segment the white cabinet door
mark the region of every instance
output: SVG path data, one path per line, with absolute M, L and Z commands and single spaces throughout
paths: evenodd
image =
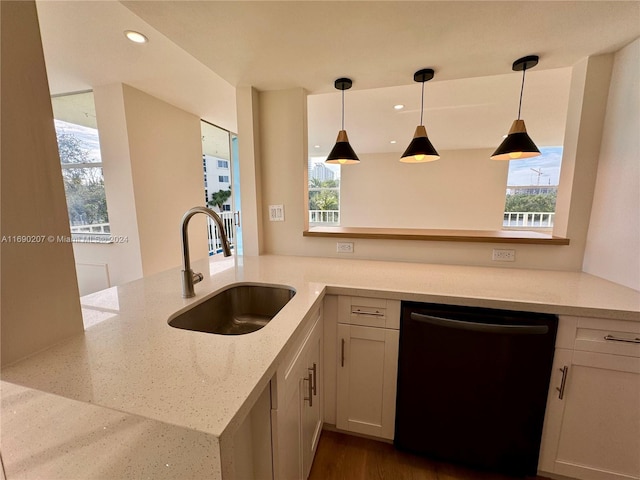
M 395 408 L 399 330 L 343 324 L 338 324 L 337 395 L 337 429 L 370 435 L 393 440 L 395 421 Z
M 583 351 L 574 351 L 570 361 L 561 366 L 562 361 L 567 358 L 565 353 L 555 360 L 554 373 L 559 373 L 560 368 L 567 366 L 563 400 L 559 398 L 552 379 L 540 466 L 541 470 L 586 480 L 640 480 L 640 358 Z M 561 378 L 555 378 L 556 387 L 561 385 Z
M 277 480 L 300 480 L 308 477 L 319 438 L 323 422 L 322 395 L 322 318 L 320 313 L 313 322 L 313 327 L 305 336 L 301 344 L 293 348 L 295 353 L 286 359 L 279 369 L 277 375 L 276 397 L 272 414 L 272 432 L 274 475 Z
M 314 328 L 305 347 L 307 354 L 305 363 L 306 367 L 306 376 L 302 382 L 303 396 L 301 406 L 302 462 L 303 478 L 308 478 L 323 425 L 323 374 L 321 356 L 323 347 L 322 322 L 318 322 Z

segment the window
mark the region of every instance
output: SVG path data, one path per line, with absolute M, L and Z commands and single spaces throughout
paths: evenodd
M 507 184 L 503 223 L 503 228 L 507 229 L 530 230 L 551 230 L 553 227 L 563 148 L 559 147 L 540 147 L 541 155 L 537 157 L 522 160 L 510 161 Z
M 318 159 L 313 157 L 309 159 L 308 170 L 309 214 L 309 225 L 314 226 L 324 225 L 327 226 L 340 224 L 340 167 L 336 165 L 324 164 L 324 157 Z
M 91 235 L 90 242 L 94 235 L 109 235 L 110 230 L 100 149 L 92 91 L 78 94 L 68 95 L 52 98 L 55 121 L 55 126 L 70 224 L 72 235 Z
M 222 205 L 222 211 L 224 212 L 231 211 L 231 205 L 227 204 L 223 204 L 225 205 Z
M 222 183 L 228 183 L 229 181 L 229 176 L 225 176 L 227 175 L 223 176 L 218 176 L 218 181 Z
M 222 168 L 227 169 L 229 168 L 229 162 L 226 160 L 218 160 L 217 163 L 218 168 Z

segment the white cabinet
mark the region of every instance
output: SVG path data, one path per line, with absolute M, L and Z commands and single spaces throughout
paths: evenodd
M 353 297 L 338 297 L 337 352 L 337 378 L 336 425 L 338 429 L 389 439 L 393 439 L 394 434 L 400 309 L 399 301 Z
M 640 323 L 571 317 L 562 317 L 558 338 L 547 408 L 539 467 L 541 471 L 587 480 L 640 480 L 640 340 Z
M 308 477 L 322 427 L 323 420 L 322 395 L 323 381 L 322 362 L 323 340 L 321 311 L 312 318 L 311 326 L 303 333 L 302 340 L 292 347 L 277 372 L 272 393 L 272 435 L 274 475 L 276 479 L 304 479 Z

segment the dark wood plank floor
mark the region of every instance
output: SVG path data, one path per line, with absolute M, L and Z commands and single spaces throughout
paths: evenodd
M 309 478 L 311 480 L 453 480 L 512 480 L 512 477 L 486 472 L 478 472 L 461 467 L 434 461 L 396 450 L 391 444 L 330 431 L 323 431 Z M 549 480 L 542 477 L 528 477 L 528 480 Z

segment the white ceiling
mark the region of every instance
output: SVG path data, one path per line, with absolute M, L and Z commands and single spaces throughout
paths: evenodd
M 436 78 L 425 85 L 425 125 L 437 149 L 490 147 L 498 144 L 516 115 L 521 75 L 511 71 L 511 62 L 524 55 L 540 54 L 540 64 L 528 73 L 522 112 L 531 136 L 540 145 L 559 144 L 562 140 L 571 65 L 590 55 L 615 51 L 640 35 L 640 1 L 586 1 L 570 2 L 548 1 L 418 1 L 396 2 L 356 1 L 192 1 L 58 2 L 47 0 L 38 2 L 46 58 L 53 92 L 83 90 L 94 85 L 122 81 L 197 114 L 215 124 L 235 131 L 235 86 L 251 85 L 263 90 L 303 87 L 313 94 L 309 101 L 309 153 L 326 153 L 335 140 L 340 124 L 340 94 L 333 89 L 333 81 L 342 75 L 352 78 L 355 86 L 346 93 L 346 126 L 353 146 L 358 152 L 403 151 L 419 121 L 420 85 L 413 82 L 413 71 L 427 67 L 436 69 Z M 140 46 L 127 43 L 121 31 L 128 28 L 139 30 L 150 38 L 150 44 Z M 408 106 L 399 113 L 391 108 L 395 102 Z

